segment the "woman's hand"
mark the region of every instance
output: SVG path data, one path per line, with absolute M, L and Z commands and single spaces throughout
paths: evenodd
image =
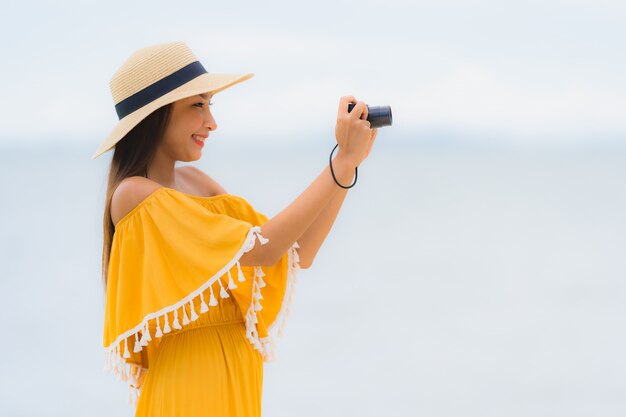
M 371 150 L 375 139 L 377 135 L 377 129 L 372 129 L 370 122 L 366 120 L 368 115 L 368 111 L 365 102 L 356 100 L 354 96 L 343 96 L 340 100 L 335 133 L 338 145 L 338 152 L 336 158 L 342 160 L 357 168 L 361 163 L 369 154 Z M 348 112 L 348 106 L 349 102 L 356 103 L 351 112 Z
M 365 157 L 366 158 L 368 157 L 372 148 L 377 135 L 378 128 L 373 128 L 375 129 L 371 129 L 371 135 L 369 144 Z

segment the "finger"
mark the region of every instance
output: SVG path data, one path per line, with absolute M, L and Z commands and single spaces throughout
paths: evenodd
M 377 129 L 373 129 L 371 133 L 369 144 L 370 149 L 372 147 L 377 135 Z
M 348 109 L 348 104 L 352 102 L 354 103 L 358 102 L 354 96 L 341 96 L 338 110 L 338 114 L 343 115 L 349 114 Z
M 376 136 L 376 131 L 373 131 L 372 136 L 368 144 L 367 151 L 367 155 L 369 155 L 374 144 Z
M 365 106 L 362 114 L 361 115 L 361 119 L 366 120 L 368 116 L 368 108 L 366 103 L 364 103 Z
M 357 103 L 349 114 L 351 118 L 358 119 L 362 118 L 361 117 L 362 113 L 367 111 L 365 103 L 362 101 L 358 101 Z

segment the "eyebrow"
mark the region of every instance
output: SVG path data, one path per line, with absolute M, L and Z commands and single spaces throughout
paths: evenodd
M 204 99 L 208 99 L 210 97 L 206 94 L 201 94 L 197 95 Z

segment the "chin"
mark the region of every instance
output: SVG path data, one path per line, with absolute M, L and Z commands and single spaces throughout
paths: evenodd
M 177 160 L 181 162 L 191 162 L 196 161 L 200 159 L 202 155 L 200 151 L 197 155 L 194 156 L 194 153 L 190 153 L 186 155 L 182 156 L 180 156 Z

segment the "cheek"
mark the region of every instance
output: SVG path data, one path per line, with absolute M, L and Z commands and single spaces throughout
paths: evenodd
M 203 123 L 203 119 L 202 115 L 200 111 L 191 111 L 179 118 L 177 126 L 177 130 L 179 134 L 183 135 L 188 137 L 199 130 Z
M 169 141 L 181 141 L 190 138 L 192 134 L 198 131 L 202 123 L 202 116 L 193 112 L 188 112 L 190 113 L 177 115 L 178 117 L 170 123 L 166 131 L 166 135 L 165 139 Z
M 203 117 L 200 111 L 196 111 L 189 117 L 188 127 L 192 129 L 194 134 L 202 124 L 203 122 Z
M 175 149 L 179 147 L 189 137 L 189 133 L 179 125 L 177 126 L 171 126 L 167 129 L 163 138 L 163 143 L 167 148 L 171 149 Z

